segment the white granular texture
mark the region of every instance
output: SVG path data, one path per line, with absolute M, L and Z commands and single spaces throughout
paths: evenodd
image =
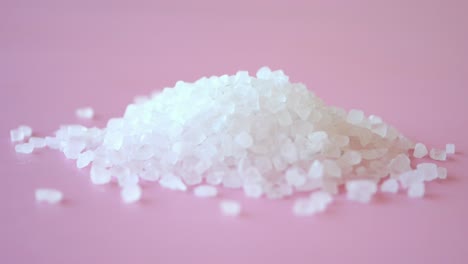
M 62 201 L 63 197 L 63 193 L 58 190 L 54 189 L 40 188 L 42 189 L 36 189 L 35 192 L 35 200 L 38 202 L 43 202 L 51 204 L 56 204 Z
M 437 170 L 438 178 L 441 179 L 446 179 L 447 177 L 447 169 L 444 167 L 438 167 Z
M 194 190 L 194 195 L 198 197 L 215 197 L 218 193 L 218 191 L 216 187 L 209 185 L 199 185 L 201 186 L 197 186 Z
M 220 203 L 220 208 L 223 215 L 230 216 L 238 216 L 241 212 L 241 206 L 239 202 L 232 200 L 222 200 Z
M 446 144 L 446 151 L 445 149 L 446 154 L 455 154 L 455 145 L 453 144 Z
M 318 192 L 337 195 L 341 186 L 345 186 L 348 199 L 368 203 L 379 188 L 378 183 L 382 182 L 381 191 L 395 192 L 399 182 L 403 188 L 412 188 L 410 192 L 419 195 L 420 189 L 411 186 L 424 184 L 424 180 L 444 177 L 444 172 L 431 165 L 422 165 L 416 169 L 412 167 L 409 153 L 412 149 L 414 158 L 427 156 L 427 147 L 421 143 L 415 144 L 378 116 L 365 114 L 362 110 L 354 109 L 347 111 L 341 108 L 327 105 L 302 83 L 291 83 L 282 70 L 273 71 L 263 66 L 254 77 L 243 71 L 231 76 L 226 75 L 201 78 L 193 83 L 178 81 L 173 88 L 166 88 L 149 96 L 140 96 L 131 104 L 126 107 L 123 117 L 110 119 L 105 128 L 87 127 L 79 125 L 64 125 L 52 136 L 31 140 L 15 147 L 17 152 L 29 153 L 43 146 L 63 152 L 66 158 L 75 160 L 78 168 L 90 167 L 90 179 L 95 184 L 106 184 L 116 180 L 125 189 L 125 196 L 137 197 L 136 186 L 140 180 L 158 182 L 162 188 L 181 191 L 203 184 L 222 186 L 228 188 L 242 189 L 246 196 L 254 198 L 266 197 L 273 199 L 284 198 L 298 192 Z M 20 142 L 31 135 L 31 128 L 24 126 L 10 132 L 10 139 L 15 142 Z M 306 204 L 311 204 L 314 209 L 325 200 L 308 200 L 298 207 L 300 212 L 308 212 Z M 446 151 L 432 149 L 430 153 L 431 159 L 446 160 Z M 84 108 L 76 112 L 80 118 L 92 118 L 94 111 L 90 108 Z M 452 146 L 446 146 L 447 153 L 452 153 Z
M 94 109 L 90 107 L 82 107 L 84 108 L 80 108 L 76 109 L 75 114 L 78 118 L 85 119 L 92 119 L 94 116 Z

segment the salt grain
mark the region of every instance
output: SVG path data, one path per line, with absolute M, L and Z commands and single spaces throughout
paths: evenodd
M 208 185 L 200 185 L 195 188 L 194 191 L 195 196 L 200 197 L 215 197 L 218 193 L 217 189 L 215 187 Z
M 441 150 L 433 148 L 433 150 L 432 148 L 429 155 L 433 160 L 444 161 L 446 160 L 446 154 L 445 150 Z
M 377 185 L 375 182 L 367 180 L 351 180 L 346 183 L 347 199 L 351 200 L 364 203 L 369 203 L 372 198 L 372 196 L 376 193 L 377 189 Z
M 51 204 L 56 204 L 62 201 L 63 197 L 63 193 L 55 189 L 50 189 L 42 188 L 40 189 L 36 189 L 35 192 L 35 200 L 38 202 L 43 202 Z
M 446 144 L 446 150 L 445 150 L 447 154 L 455 154 L 455 145 L 453 144 Z
M 425 191 L 425 187 L 424 182 L 418 182 L 416 183 L 415 183 L 410 186 L 409 186 L 407 194 L 408 194 L 408 197 L 415 198 L 420 198 L 424 196 Z
M 422 158 L 428 154 L 428 151 L 425 145 L 421 143 L 417 143 L 415 146 L 414 153 L 413 151 L 413 156 L 417 158 Z
M 437 170 L 437 174 L 439 179 L 446 179 L 447 177 L 447 169 L 443 167 L 438 167 Z
M 75 113 L 78 118 L 85 119 L 92 119 L 94 116 L 94 109 L 90 107 L 85 107 L 81 108 L 78 108 L 75 112 Z
M 228 216 L 236 216 L 240 215 L 241 209 L 241 205 L 237 202 L 233 200 L 222 200 L 220 203 L 220 208 L 223 215 Z
M 398 181 L 395 179 L 394 179 L 391 178 L 384 181 L 381 186 L 381 190 L 382 192 L 393 193 L 397 193 L 399 188 Z
M 127 185 L 129 186 L 124 186 L 121 191 L 121 197 L 123 202 L 128 204 L 130 203 L 134 203 L 140 200 L 142 196 L 142 190 L 140 186 L 138 185 Z
M 24 144 L 19 144 L 15 146 L 15 150 L 17 153 L 26 154 L 30 154 L 32 153 L 34 149 L 34 145 L 30 143 L 22 143 Z

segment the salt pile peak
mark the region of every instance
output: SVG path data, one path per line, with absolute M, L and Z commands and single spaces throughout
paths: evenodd
M 141 196 L 139 181 L 158 181 L 163 188 L 180 191 L 202 184 L 219 185 L 229 188 L 242 188 L 248 197 L 282 198 L 297 192 L 320 192 L 314 198 L 299 200 L 294 210 L 298 214 L 310 214 L 324 210 L 333 199 L 323 194 L 336 195 L 340 186 L 346 186 L 348 199 L 360 202 L 369 202 L 378 190 L 393 193 L 398 191 L 400 181 L 404 188 L 409 188 L 409 197 L 421 197 L 424 193 L 424 181 L 446 177 L 446 170 L 427 164 L 415 170 L 410 165 L 409 150 L 415 149 L 413 156 L 422 157 L 428 154 L 424 144 L 416 145 L 376 115 L 366 116 L 362 110 L 353 109 L 348 111 L 341 108 L 327 105 L 302 83 L 291 83 L 282 70 L 273 71 L 264 66 L 252 77 L 245 70 L 233 75 L 204 77 L 192 83 L 178 81 L 173 88 L 167 88 L 146 98 L 140 97 L 127 107 L 122 118 L 111 118 L 104 129 L 90 128 L 79 125 L 62 126 L 53 137 L 46 137 L 43 144 L 63 152 L 67 158 L 75 160 L 78 168 L 91 167 L 90 178 L 94 184 L 106 184 L 115 179 L 123 189 L 121 198 L 128 203 L 138 201 Z M 196 189 L 194 193 L 198 196 L 216 196 L 216 189 L 204 186 Z M 445 152 L 432 150 L 429 156 L 439 160 L 445 159 Z M 18 147 L 17 152 L 28 153 L 32 151 L 30 145 Z M 454 145 L 447 146 L 449 154 L 454 152 Z M 78 116 L 85 117 L 92 116 L 91 111 Z M 20 137 L 12 132 L 12 141 Z M 378 189 L 379 183 L 385 180 L 385 185 Z

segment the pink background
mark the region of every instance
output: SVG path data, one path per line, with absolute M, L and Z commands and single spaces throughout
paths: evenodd
M 468 186 L 467 173 L 468 132 L 468 30 L 467 1 L 230 1 L 170 1 L 163 3 L 152 1 L 129 1 L 125 4 L 115 1 L 0 1 L 0 220 L 0 263 L 293 263 L 468 263 Z M 75 123 L 74 108 L 87 105 L 95 106 L 99 120 L 85 124 L 102 126 L 108 118 L 122 115 L 125 106 L 137 95 L 150 93 L 154 89 L 171 86 L 179 79 L 189 81 L 205 75 L 232 73 L 242 69 L 254 72 L 262 65 L 283 69 L 295 81 L 302 81 L 329 103 L 347 108 L 358 108 L 381 116 L 411 138 L 441 148 L 449 141 L 456 144 L 458 153 L 445 164 L 449 170 L 449 180 L 428 184 L 426 200 L 408 199 L 402 194 L 392 196 L 380 195 L 368 206 L 347 202 L 341 197 L 325 214 L 309 218 L 295 218 L 291 212 L 292 199 L 278 201 L 245 199 L 240 191 L 222 191 L 222 196 L 238 199 L 243 205 L 244 215 L 237 219 L 222 217 L 218 209 L 218 199 L 197 199 L 188 193 L 171 192 L 154 185 L 145 186 L 144 202 L 133 205 L 122 205 L 116 186 L 93 186 L 87 178 L 88 170 L 79 171 L 58 152 L 40 151 L 30 156 L 17 155 L 8 137 L 9 130 L 23 123 L 31 125 L 39 135 L 51 134 L 60 124 Z M 33 191 L 39 187 L 59 188 L 67 195 L 63 206 L 40 205 L 34 202 Z

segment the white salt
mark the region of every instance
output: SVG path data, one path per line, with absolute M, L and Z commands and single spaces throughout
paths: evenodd
M 431 150 L 429 154 L 430 156 L 433 160 L 444 161 L 446 160 L 446 154 L 445 150 L 441 150 L 433 148 Z
M 173 174 L 169 173 L 168 173 L 163 176 L 162 177 L 159 182 L 162 187 L 172 190 L 185 191 L 187 190 L 187 188 L 185 184 L 183 183 L 181 179 Z
M 407 188 L 412 185 L 418 183 L 422 182 L 425 180 L 425 176 L 422 170 L 410 170 L 399 175 L 399 180 L 403 188 Z
M 90 107 L 84 107 L 76 109 L 75 113 L 78 118 L 85 119 L 92 119 L 94 116 L 94 109 Z
M 415 198 L 420 198 L 424 196 L 425 191 L 425 187 L 424 182 L 418 182 L 409 186 L 407 194 L 408 194 L 408 197 Z
M 428 151 L 426 146 L 422 143 L 417 143 L 415 146 L 414 153 L 413 151 L 413 156 L 417 158 L 422 158 L 428 154 Z
M 26 154 L 30 154 L 32 153 L 34 149 L 34 145 L 30 143 L 23 143 L 15 146 L 15 150 L 17 153 Z
M 209 185 L 200 185 L 195 188 L 194 191 L 195 196 L 200 197 L 215 197 L 218 193 L 218 191 L 216 187 Z
M 293 213 L 298 216 L 307 216 L 315 214 L 321 212 L 323 212 L 332 201 L 333 199 L 331 195 L 327 192 L 319 191 L 320 192 L 315 192 L 311 194 L 309 198 L 299 198 L 295 200 L 293 208 Z
M 421 163 L 417 165 L 417 170 L 422 172 L 426 181 L 430 181 L 434 180 L 438 177 L 437 166 L 436 164 L 432 163 Z
M 236 216 L 240 215 L 241 210 L 241 206 L 237 201 L 231 200 L 222 200 L 220 203 L 220 208 L 223 215 L 228 216 Z
M 265 197 L 273 199 L 285 198 L 297 192 L 323 191 L 330 195 L 337 195 L 339 187 L 346 186 L 348 199 L 369 202 L 377 189 L 377 183 L 389 177 L 380 187 L 380 191 L 397 192 L 399 182 L 402 187 L 419 186 L 426 180 L 446 177 L 446 171 L 430 165 L 421 165 L 416 170 L 412 167 L 408 153 L 413 149 L 415 158 L 427 156 L 427 148 L 421 143 L 415 144 L 380 117 L 371 114 L 367 119 L 362 110 L 353 109 L 348 112 L 342 108 L 327 105 L 303 84 L 290 82 L 282 70 L 275 71 L 263 66 L 254 77 L 243 71 L 230 75 L 203 77 L 193 83 L 178 81 L 173 88 L 165 88 L 156 95 L 142 97 L 127 106 L 122 117 L 109 119 L 105 128 L 90 128 L 80 125 L 65 125 L 60 127 L 53 137 L 31 138 L 28 143 L 15 146 L 16 152 L 27 153 L 44 146 L 61 151 L 68 159 L 76 159 L 76 166 L 81 169 L 91 164 L 90 177 L 93 184 L 106 184 L 114 180 L 124 189 L 134 186 L 124 192 L 130 197 L 137 197 L 139 180 L 158 181 L 162 188 L 185 191 L 190 185 L 198 195 L 208 195 L 213 187 L 203 187 L 204 183 L 242 190 L 246 196 L 254 198 Z M 323 195 L 298 201 L 297 214 L 315 213 L 325 207 L 327 203 Z M 10 132 L 10 140 L 20 142 L 32 135 L 32 128 L 22 126 Z M 448 143 L 446 151 L 432 150 L 431 157 L 440 160 L 446 160 L 446 152 L 451 153 L 454 148 Z M 92 118 L 94 110 L 84 108 L 76 114 L 81 118 Z
M 320 161 L 316 160 L 312 163 L 312 164 L 309 169 L 308 176 L 313 179 L 318 179 L 323 177 L 324 171 L 324 167 L 322 163 Z
M 396 193 L 398 192 L 399 186 L 398 181 L 395 179 L 391 178 L 384 181 L 381 186 L 381 191 L 383 192 L 392 193 Z
M 31 137 L 32 133 L 32 128 L 28 126 L 24 125 L 22 125 L 18 127 L 18 131 L 23 134 L 25 138 Z
M 447 169 L 443 167 L 438 167 L 437 170 L 437 174 L 439 179 L 446 179 L 447 177 Z
M 10 138 L 11 142 L 19 142 L 24 140 L 24 136 L 22 132 L 16 129 L 12 129 L 14 130 L 10 130 Z
M 76 163 L 77 167 L 78 168 L 80 169 L 86 167 L 94 160 L 95 156 L 95 155 L 94 151 L 89 150 L 84 152 L 83 152 L 78 155 Z
M 128 186 L 124 186 L 121 191 L 121 197 L 123 202 L 128 204 L 130 203 L 134 203 L 140 200 L 142 196 L 142 190 L 140 186 L 138 185 L 126 185 Z
M 51 204 L 56 204 L 62 201 L 63 197 L 63 193 L 55 189 L 41 188 L 35 190 L 35 200 L 38 202 L 43 202 Z
M 44 138 L 36 137 L 32 137 L 29 139 L 29 143 L 33 145 L 35 149 L 36 148 L 42 148 L 46 147 L 46 140 Z
M 453 144 L 446 144 L 446 150 L 445 150 L 447 154 L 455 154 L 455 145 Z
M 353 109 L 351 110 L 350 110 L 347 116 L 346 122 L 356 125 L 354 124 L 358 124 L 362 122 L 364 118 L 364 112 L 360 110 Z
M 368 180 L 353 180 L 346 182 L 347 199 L 351 200 L 364 203 L 369 203 L 372 198 L 372 197 L 377 191 L 377 185 L 375 182 Z

